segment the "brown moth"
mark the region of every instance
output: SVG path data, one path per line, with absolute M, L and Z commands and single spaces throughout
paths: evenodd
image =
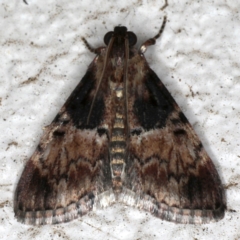
M 137 50 L 134 46 L 137 40 L 136 35 L 125 27 L 115 27 L 114 32 L 109 32 L 104 36 L 104 41 L 107 46 L 94 49 L 83 39 L 88 49 L 96 54 L 85 75 L 55 118 L 51 124 L 45 128 L 44 133 L 36 150 L 26 165 L 16 189 L 14 205 L 15 214 L 18 220 L 26 224 L 53 224 L 70 221 L 87 213 L 92 209 L 105 207 L 114 203 L 119 202 L 145 210 L 162 219 L 178 223 L 206 223 L 223 218 L 226 206 L 223 188 L 217 172 L 198 137 L 175 101 L 155 73 L 149 66 L 143 54 L 149 46 L 155 44 L 156 39 L 160 37 L 166 22 L 165 16 L 160 32 L 155 37 L 148 40 Z

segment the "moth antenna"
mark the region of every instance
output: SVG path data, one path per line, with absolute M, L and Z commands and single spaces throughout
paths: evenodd
M 89 51 L 95 53 L 96 54 L 100 54 L 103 47 L 93 48 L 83 36 L 82 38 L 81 38 L 85 45 L 88 49 Z
M 87 120 L 87 125 L 89 122 L 89 121 L 92 111 L 94 105 L 99 89 L 100 86 L 106 69 L 108 58 L 109 60 L 109 55 L 111 51 L 113 43 L 115 38 L 113 37 L 112 37 L 110 42 L 109 43 L 107 47 L 106 54 L 104 61 L 103 69 L 101 73 L 100 80 L 99 78 L 98 84 L 96 90 L 96 92 L 92 101 L 90 109 Z M 85 42 L 88 44 L 87 41 Z M 92 49 L 91 46 L 90 49 Z M 90 45 L 86 45 L 88 46 Z M 95 50 L 97 50 L 96 48 Z
M 168 2 L 169 1 L 165 0 L 165 4 L 160 8 L 162 11 L 168 6 Z
M 152 38 L 148 39 L 147 41 L 142 44 L 139 50 L 139 53 L 142 54 L 145 52 L 146 52 L 148 46 L 154 45 L 156 43 L 156 39 L 158 39 L 161 35 L 164 29 L 166 24 L 167 18 L 168 17 L 164 16 L 163 22 L 161 27 L 157 35 Z

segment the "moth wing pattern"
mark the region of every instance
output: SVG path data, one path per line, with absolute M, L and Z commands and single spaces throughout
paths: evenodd
M 111 183 L 109 162 L 108 155 L 108 138 L 106 134 L 105 128 L 109 123 L 106 116 L 109 112 L 103 107 L 103 102 L 108 102 L 109 93 L 100 89 L 88 125 L 86 124 L 92 98 L 96 90 L 97 78 L 94 74 L 93 70 L 96 66 L 94 60 L 82 80 L 73 92 L 52 123 L 44 129 L 44 133 L 36 150 L 30 159 L 27 163 L 17 186 L 15 194 L 14 209 L 17 219 L 21 222 L 34 225 L 51 224 L 66 222 L 83 215 L 93 208 L 93 206 L 96 201 L 96 196 L 108 189 Z
M 104 36 L 105 47 L 94 49 L 83 39 L 90 51 L 97 53 L 87 72 L 51 124 L 46 129 L 35 152 L 27 163 L 16 189 L 14 203 L 14 209 L 17 219 L 24 223 L 37 225 L 66 222 L 83 215 L 98 206 L 103 207 L 116 202 L 120 202 L 143 209 L 162 219 L 178 223 L 206 223 L 223 218 L 226 206 L 224 193 L 219 176 L 211 160 L 204 149 L 201 142 L 179 107 L 166 88 L 145 60 L 143 53 L 148 45 L 153 45 L 162 32 L 166 21 L 166 16 L 158 34 L 153 38 L 148 40 L 138 50 L 134 48 L 137 38 L 133 32 L 128 32 L 126 27 L 115 27 L 114 32 L 109 32 Z
M 133 191 L 125 194 L 133 197 L 130 198 L 122 198 L 124 202 L 149 211 L 154 215 L 162 219 L 179 223 L 206 223 L 223 218 L 225 207 L 225 198 L 220 179 L 214 165 L 204 149 L 202 144 L 185 116 L 166 88 L 144 59 L 143 69 L 140 70 L 144 75 L 135 88 L 130 86 L 127 88 L 131 90 L 129 104 L 129 122 L 131 134 L 129 148 L 129 158 L 126 168 L 128 188 Z

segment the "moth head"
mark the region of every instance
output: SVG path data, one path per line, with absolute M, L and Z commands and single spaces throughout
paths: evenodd
M 124 26 L 118 26 L 114 28 L 114 31 L 111 31 L 105 34 L 104 38 L 104 42 L 107 46 L 108 45 L 112 37 L 114 37 L 116 38 L 118 42 L 122 42 L 127 38 L 129 42 L 129 46 L 131 47 L 135 45 L 137 41 L 137 39 L 136 35 L 132 32 L 127 31 L 127 28 Z

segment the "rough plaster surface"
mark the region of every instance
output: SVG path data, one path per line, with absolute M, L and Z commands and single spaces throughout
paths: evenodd
M 239 50 L 240 40 L 240 3 L 236 0 L 183 1 L 169 0 L 169 6 L 162 12 L 163 1 L 91 1 L 80 1 L 28 0 L 28 6 L 22 0 L 2 0 L 0 4 L 0 29 L 1 55 L 0 84 L 0 130 L 1 136 L 0 149 L 0 239 L 120 239 L 239 239 L 240 183 L 239 121 L 240 115 L 239 98 L 240 86 Z M 225 218 L 217 223 L 205 225 L 179 225 L 160 220 L 144 212 L 118 204 L 105 209 L 93 212 L 79 219 L 66 224 L 36 227 L 22 225 L 15 220 L 13 210 L 13 195 L 19 178 L 26 162 L 33 152 L 40 138 L 43 127 L 49 124 L 84 74 L 94 55 L 88 51 L 81 40 L 82 35 L 94 46 L 102 46 L 104 34 L 120 24 L 137 33 L 139 45 L 147 39 L 155 35 L 161 25 L 163 15 L 167 15 L 168 21 L 164 32 L 158 43 L 147 50 L 146 57 L 150 65 L 161 79 L 178 103 L 198 134 L 218 170 L 226 190 L 228 208 Z

